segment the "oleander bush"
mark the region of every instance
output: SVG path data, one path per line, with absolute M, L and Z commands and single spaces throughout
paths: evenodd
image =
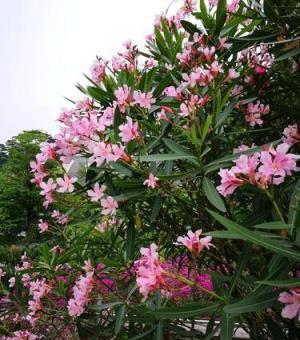
M 299 38 L 300 8 L 297 1 L 197 1 L 185 0 L 177 14 L 163 15 L 156 19 L 153 32 L 146 37 L 146 47 L 140 48 L 129 41 L 124 44 L 124 49 L 109 61 L 97 58 L 86 78 L 89 85 L 76 85 L 84 97 L 59 115 L 61 129 L 52 142 L 45 142 L 31 165 L 33 180 L 44 199 L 45 212 L 36 226 L 44 239 L 36 254 L 24 253 L 17 267 L 8 265 L 0 270 L 2 293 L 0 306 L 2 339 L 193 339 L 233 339 L 238 329 L 244 329 L 251 339 L 298 339 L 300 310 L 299 248 L 300 244 L 299 115 Z M 208 322 L 203 332 L 197 325 L 200 319 Z

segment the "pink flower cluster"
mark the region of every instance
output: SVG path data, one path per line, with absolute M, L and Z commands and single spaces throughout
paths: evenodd
M 26 330 L 18 330 L 20 331 L 15 331 L 12 336 L 7 337 L 5 336 L 0 339 L 4 340 L 37 340 L 41 338 L 32 333 Z
M 272 146 L 268 148 L 266 146 L 262 151 L 251 156 L 241 155 L 237 160 L 233 160 L 236 165 L 229 169 L 221 169 L 219 173 L 221 180 L 221 185 L 217 187 L 217 189 L 221 195 L 226 196 L 230 195 L 239 187 L 245 184 L 250 184 L 255 185 L 264 190 L 268 188 L 271 184 L 277 185 L 281 184 L 284 180 L 286 176 L 290 176 L 293 171 L 300 171 L 296 163 L 298 156 L 288 153 L 289 145 L 284 143 L 277 146 L 276 149 Z
M 252 127 L 256 125 L 262 125 L 263 123 L 262 116 L 263 116 L 269 113 L 270 110 L 269 105 L 264 105 L 258 101 L 255 103 L 249 103 L 247 107 L 246 112 L 245 119 L 246 117 L 246 122 Z
M 81 275 L 79 279 L 80 280 L 77 280 L 74 287 L 73 288 L 73 298 L 71 298 L 68 302 L 68 310 L 69 314 L 71 317 L 75 317 L 79 316 L 84 312 L 85 308 L 85 306 L 89 303 L 90 299 L 90 294 L 95 286 L 94 271 L 89 271 L 84 275 L 86 276 Z
M 39 318 L 39 312 L 43 310 L 42 299 L 48 295 L 51 290 L 51 284 L 47 283 L 45 278 L 41 279 L 38 279 L 29 283 L 29 295 L 32 296 L 32 300 L 29 300 L 28 305 L 29 314 L 27 318 L 33 326 L 38 318 Z
M 141 295 L 143 295 L 143 301 L 145 301 L 150 293 L 156 291 L 165 284 L 165 280 L 163 276 L 164 271 L 161 264 L 157 250 L 158 246 L 154 243 L 152 243 L 149 248 L 141 248 L 140 252 L 142 256 L 139 260 L 135 262 L 136 272 L 136 278 L 137 286 Z

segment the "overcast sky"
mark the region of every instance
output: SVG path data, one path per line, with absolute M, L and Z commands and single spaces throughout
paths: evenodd
M 78 93 L 74 88 L 75 82 L 83 82 L 82 73 L 87 73 L 96 55 L 106 58 L 112 57 L 120 48 L 123 42 L 129 39 L 136 43 L 142 44 L 146 34 L 152 32 L 154 18 L 168 7 L 171 0 L 22 0 L 0 0 L 0 44 L 1 48 L 0 59 L 0 143 L 24 130 L 41 129 L 53 134 L 57 131 L 58 125 L 56 121 L 61 108 L 70 106 L 63 96 L 78 99 Z

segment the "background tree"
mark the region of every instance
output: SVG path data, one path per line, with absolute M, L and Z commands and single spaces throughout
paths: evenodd
M 39 145 L 50 138 L 49 134 L 36 130 L 25 131 L 7 141 L 6 145 L 1 145 L 0 154 L 0 231 L 4 237 L 2 242 L 8 244 L 15 240 L 17 234 L 23 231 L 27 233 L 26 240 L 32 240 L 37 230 L 36 225 L 39 214 L 42 208 L 42 204 L 41 197 L 38 190 L 31 182 L 32 176 L 30 172 L 30 161 L 34 159 L 39 149 Z

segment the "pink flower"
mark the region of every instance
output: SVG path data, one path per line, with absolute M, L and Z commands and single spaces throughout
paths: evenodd
M 91 66 L 91 70 L 92 78 L 97 84 L 102 83 L 100 82 L 104 79 L 105 73 L 105 68 L 106 66 L 104 62 L 102 61 L 98 61 L 98 60 Z
M 213 246 L 210 242 L 213 238 L 209 236 L 202 238 L 200 238 L 202 231 L 200 228 L 200 230 L 196 230 L 195 233 L 190 230 L 188 231 L 187 236 L 183 237 L 181 236 L 177 238 L 177 243 L 174 244 L 178 245 L 182 245 L 184 246 L 194 254 L 197 256 L 199 255 L 201 251 L 205 248 L 209 248 L 209 246 Z
M 230 170 L 226 169 L 220 169 L 219 173 L 218 173 L 221 177 L 221 185 L 217 187 L 217 189 L 221 195 L 225 197 L 228 195 L 232 194 L 235 190 L 235 189 L 244 184 L 244 181 L 236 177 L 234 172 Z
M 227 9 L 229 13 L 233 13 L 237 11 L 239 6 L 240 0 L 232 0 L 232 1 L 228 6 L 227 4 Z
M 103 215 L 112 215 L 116 214 L 116 210 L 118 207 L 118 202 L 111 197 L 112 196 L 107 196 L 106 198 L 102 198 L 101 201 L 101 205 L 103 209 L 102 212 Z
M 300 142 L 300 131 L 297 124 L 293 124 L 295 125 L 289 125 L 289 126 L 285 128 L 283 132 L 284 138 L 283 137 L 284 142 L 291 146 L 295 144 Z
M 138 137 L 139 137 L 139 127 L 137 122 L 135 122 L 133 123 L 132 119 L 129 117 L 127 117 L 127 123 L 120 125 L 119 128 L 120 131 L 119 136 L 120 136 L 122 141 L 125 143 L 135 139 Z
M 119 87 L 114 93 L 117 99 L 117 103 L 119 108 L 122 113 L 124 113 L 127 107 L 130 105 L 131 101 L 131 97 L 130 90 L 127 85 L 122 86 L 124 87 Z
M 96 202 L 98 201 L 103 197 L 104 193 L 105 189 L 106 191 L 106 186 L 104 185 L 99 186 L 99 183 L 96 183 L 93 190 L 88 190 L 87 193 L 90 198 L 91 196 L 91 200 L 92 202 Z
M 241 155 L 238 159 L 233 161 L 237 164 L 233 168 L 232 166 L 231 171 L 236 174 L 243 174 L 253 178 L 255 177 L 255 173 L 257 166 L 259 163 L 259 154 L 255 153 L 253 156 Z
M 158 62 L 156 60 L 151 57 L 150 58 L 146 60 L 145 65 L 145 66 L 147 69 L 151 69 L 157 66 L 158 64 Z
M 153 97 L 153 93 L 151 92 L 144 93 L 140 91 L 134 91 L 133 97 L 135 101 L 134 104 L 139 104 L 140 106 L 140 107 L 149 109 L 151 108 L 151 104 L 155 103 L 156 99 L 151 97 Z
M 281 314 L 283 318 L 287 318 L 290 319 L 298 317 L 299 322 L 300 320 L 300 288 L 295 288 L 297 289 L 291 289 L 289 294 L 288 292 L 284 292 L 280 293 L 278 300 L 286 305 L 282 310 Z
M 269 151 L 262 151 L 261 154 L 260 160 L 262 164 L 258 169 L 262 176 L 268 179 L 273 175 L 273 183 L 277 185 L 283 182 L 286 175 L 291 175 L 291 171 L 297 171 L 299 170 L 296 165 L 296 156 L 292 154 L 286 154 L 290 146 L 284 143 L 277 146 L 276 151 L 274 148 L 270 147 Z
M 40 194 L 45 196 L 46 195 L 50 193 L 50 194 L 54 191 L 56 187 L 56 183 L 54 182 L 53 178 L 49 178 L 47 182 L 48 183 L 42 182 L 40 184 L 40 188 L 43 189 L 40 193 Z
M 157 181 L 160 180 L 156 177 L 151 173 L 150 172 L 148 179 L 143 182 L 143 184 L 148 186 L 148 188 L 152 188 L 153 190 L 157 185 Z
M 93 102 L 90 98 L 86 97 L 83 100 L 79 101 L 76 102 L 76 107 L 78 110 L 87 111 L 92 110 L 93 106 Z
M 135 261 L 136 271 L 136 280 L 139 291 L 143 296 L 143 301 L 145 301 L 150 293 L 155 291 L 163 285 L 165 281 L 163 277 L 164 270 L 161 265 L 157 251 L 157 245 L 154 243 L 152 243 L 149 248 L 141 248 L 140 253 L 141 251 L 142 257 L 137 261 Z
M 231 68 L 228 70 L 228 74 L 225 80 L 223 81 L 227 82 L 225 81 L 230 81 L 239 77 L 240 75 L 240 73 L 236 71 L 234 71 L 236 70 Z
M 42 233 L 48 230 L 48 223 L 43 221 L 44 220 L 40 219 L 39 222 L 38 226 L 40 231 L 40 233 Z
M 249 103 L 246 110 L 246 120 L 250 126 L 261 125 L 263 124 L 263 120 L 261 119 L 262 115 L 269 113 L 269 109 L 270 110 L 268 105 L 261 104 L 260 101 L 255 102 L 257 103 Z
M 74 191 L 74 187 L 73 182 L 74 184 L 77 180 L 77 178 L 76 177 L 72 177 L 68 175 L 65 174 L 63 178 L 57 178 L 57 183 L 60 187 L 57 190 L 57 192 L 62 192 L 60 193 L 68 192 L 72 192 Z
M 71 298 L 68 302 L 68 311 L 70 316 L 73 317 L 79 316 L 84 312 L 85 308 L 85 306 L 89 303 L 90 299 L 89 295 L 94 287 L 95 284 L 94 273 L 93 271 L 88 271 L 85 276 L 80 276 L 79 280 L 77 280 L 73 288 L 73 298 Z

